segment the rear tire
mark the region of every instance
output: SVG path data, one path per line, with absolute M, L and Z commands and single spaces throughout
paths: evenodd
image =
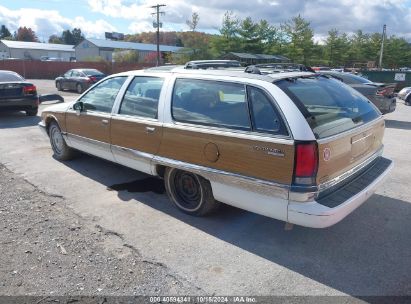
M 61 133 L 61 131 L 57 123 L 56 122 L 52 122 L 48 130 L 51 146 L 54 153 L 54 157 L 59 160 L 63 161 L 72 159 L 75 155 L 75 151 L 69 147 L 67 145 Z
M 219 207 L 221 203 L 217 202 L 214 198 L 212 193 L 212 189 L 209 181 L 193 173 L 173 168 L 167 168 L 164 177 L 166 190 L 170 199 L 179 210 L 187 214 L 194 216 L 204 216 L 215 212 Z
M 83 88 L 81 84 L 80 83 L 76 85 L 76 89 L 77 93 L 81 94 L 83 92 Z
M 24 111 L 26 112 L 26 116 L 36 116 L 38 113 L 38 108 L 33 109 Z

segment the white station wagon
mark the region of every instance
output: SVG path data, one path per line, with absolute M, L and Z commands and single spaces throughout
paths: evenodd
M 241 71 L 174 69 L 169 70 L 148 69 L 112 75 L 102 80 L 87 91 L 74 102 L 51 106 L 43 112 L 40 126 L 49 137 L 55 158 L 66 161 L 74 156 L 73 151 L 79 150 L 164 179 L 167 193 L 171 201 L 183 212 L 198 216 L 216 211 L 221 202 L 290 223 L 319 228 L 330 226 L 338 222 L 372 196 L 394 164 L 382 156 L 385 122 L 378 109 L 367 99 L 356 91 L 337 80 L 309 72 L 295 72 L 264 75 L 249 74 Z

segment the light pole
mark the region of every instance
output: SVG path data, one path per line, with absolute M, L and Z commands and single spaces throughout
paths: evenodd
M 158 4 L 150 7 L 153 8 L 157 11 L 154 13 L 152 13 L 152 15 L 156 15 L 156 23 L 154 23 L 154 24 L 157 29 L 156 37 L 157 47 L 157 59 L 156 66 L 159 66 L 160 64 L 160 49 L 159 45 L 160 35 L 160 28 L 162 25 L 160 22 L 160 17 L 159 19 L 160 14 L 164 14 L 164 12 L 160 12 L 160 7 L 164 7 L 167 5 L 163 4 Z

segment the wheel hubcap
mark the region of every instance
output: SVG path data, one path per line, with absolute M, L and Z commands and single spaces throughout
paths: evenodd
M 174 190 L 176 198 L 177 204 L 182 208 L 190 211 L 194 211 L 199 208 L 202 200 L 202 194 L 201 187 L 198 180 L 194 174 L 186 172 L 179 171 L 174 174 Z
M 64 147 L 64 140 L 59 130 L 55 127 L 53 127 L 51 131 L 51 139 L 54 151 L 58 154 L 62 154 L 61 153 Z

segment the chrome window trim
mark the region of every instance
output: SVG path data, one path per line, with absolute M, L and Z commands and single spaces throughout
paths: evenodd
M 204 127 L 209 129 L 213 129 L 236 133 L 252 134 L 253 135 L 275 139 L 292 139 L 292 134 L 291 129 L 287 120 L 281 108 L 272 94 L 264 87 L 258 84 L 246 81 L 248 79 L 240 80 L 236 79 L 228 80 L 211 78 L 187 77 L 186 75 L 176 75 L 171 84 L 172 86 L 171 92 L 170 107 L 170 113 L 172 122 L 176 125 L 181 125 L 197 127 Z M 220 82 L 226 82 L 243 85 L 245 92 L 245 102 L 247 105 L 248 115 L 250 127 L 250 130 L 245 130 L 237 129 L 233 127 L 231 128 L 228 126 L 210 125 L 199 123 L 183 121 L 179 121 L 174 118 L 172 114 L 173 99 L 175 84 L 178 79 L 188 79 L 209 81 Z M 251 115 L 250 104 L 247 87 L 253 87 L 262 90 L 267 96 L 271 104 L 274 108 L 279 114 L 287 130 L 288 135 L 282 135 L 268 132 L 254 131 L 252 129 L 252 119 Z M 185 78 L 180 76 L 186 76 Z
M 199 125 L 187 123 L 177 122 L 172 123 L 168 123 L 163 125 L 164 128 L 176 129 L 197 132 L 207 134 L 218 135 L 222 136 L 233 137 L 241 139 L 261 141 L 278 144 L 290 145 L 294 145 L 294 141 L 288 137 L 283 137 L 271 135 L 267 133 L 261 133 L 249 131 L 245 131 L 232 129 L 226 129 L 218 127 L 212 126 Z
M 381 122 L 385 122 L 384 118 L 381 114 L 381 116 L 365 124 L 358 127 L 354 127 L 354 128 L 335 135 L 317 140 L 318 144 L 325 144 L 343 137 L 351 135 L 355 133 L 359 133 L 364 131 L 368 128 Z
M 128 115 L 122 114 L 112 114 L 111 118 L 113 119 L 126 121 L 144 124 L 149 124 L 159 126 L 163 125 L 162 124 L 158 119 L 148 118 L 143 117 L 139 116 Z

